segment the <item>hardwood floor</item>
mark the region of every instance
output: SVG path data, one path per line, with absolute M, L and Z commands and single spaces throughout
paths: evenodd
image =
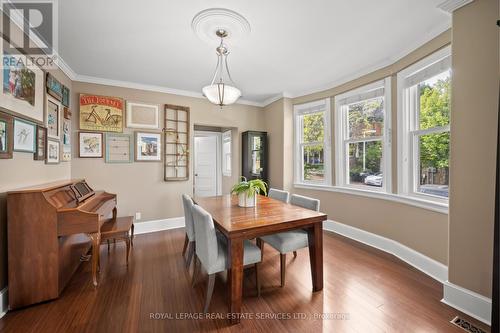
M 126 268 L 125 244 L 117 243 L 107 255 L 106 245 L 101 247 L 101 284 L 96 291 L 89 282 L 91 271 L 90 263 L 84 263 L 76 273 L 60 298 L 54 301 L 7 313 L 0 321 L 0 332 L 184 332 L 207 331 L 236 332 L 395 332 L 465 332 L 448 322 L 459 312 L 441 303 L 442 285 L 395 258 L 389 255 L 328 232 L 324 232 L 324 291 L 312 294 L 308 249 L 298 251 L 298 258 L 287 258 L 287 280 L 284 288 L 280 288 L 280 254 L 267 245 L 260 275 L 262 287 L 261 297 L 256 297 L 254 273 L 253 269 L 245 269 L 242 312 L 244 313 L 240 324 L 231 326 L 225 318 L 227 311 L 225 276 L 221 274 L 217 276 L 210 312 L 214 319 L 190 319 L 202 315 L 206 286 L 206 274 L 201 274 L 195 289 L 191 287 L 192 266 L 188 273 L 181 255 L 184 238 L 184 229 L 137 235 Z M 475 324 L 488 331 L 488 327 L 472 319 Z M 275 318 L 260 319 L 266 316 Z

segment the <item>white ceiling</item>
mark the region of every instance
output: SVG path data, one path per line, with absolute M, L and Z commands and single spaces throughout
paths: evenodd
M 249 21 L 252 30 L 248 38 L 230 46 L 229 66 L 234 80 L 243 93 L 244 100 L 262 104 L 280 94 L 295 96 L 330 87 L 341 81 L 388 64 L 450 27 L 452 17 L 435 7 L 444 0 L 270 0 L 266 1 L 258 0 L 151 0 L 147 1 L 129 0 L 60 0 L 59 5 L 59 54 L 77 75 L 78 80 L 98 81 L 96 78 L 147 85 L 198 93 L 210 81 L 216 62 L 215 47 L 200 40 L 191 29 L 191 22 L 195 14 L 204 9 L 216 7 L 228 8 L 241 14 Z

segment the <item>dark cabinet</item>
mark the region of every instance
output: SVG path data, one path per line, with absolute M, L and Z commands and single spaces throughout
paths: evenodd
M 250 131 L 242 133 L 242 175 L 248 179 L 254 179 L 258 178 L 267 182 L 268 176 L 268 151 L 267 132 Z

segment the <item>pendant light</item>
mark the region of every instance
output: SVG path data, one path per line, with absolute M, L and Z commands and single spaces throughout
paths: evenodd
M 224 38 L 228 36 L 227 31 L 220 29 L 216 31 L 216 35 L 220 38 L 220 45 L 216 48 L 217 60 L 217 65 L 210 85 L 203 87 L 202 91 L 204 96 L 212 103 L 220 106 L 221 107 L 235 103 L 241 95 L 241 91 L 233 85 L 235 85 L 230 74 L 227 62 L 227 58 L 229 54 L 228 48 L 224 43 Z M 228 82 L 234 84 L 229 86 Z

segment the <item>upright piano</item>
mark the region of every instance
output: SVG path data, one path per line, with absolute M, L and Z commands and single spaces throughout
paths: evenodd
M 116 218 L 116 195 L 101 191 L 93 191 L 83 179 L 75 179 L 55 182 L 7 192 L 9 305 L 13 309 L 57 298 L 67 284 L 83 258 L 91 251 L 92 271 L 92 284 L 98 286 L 98 276 L 100 231 L 103 224 L 109 217 Z

